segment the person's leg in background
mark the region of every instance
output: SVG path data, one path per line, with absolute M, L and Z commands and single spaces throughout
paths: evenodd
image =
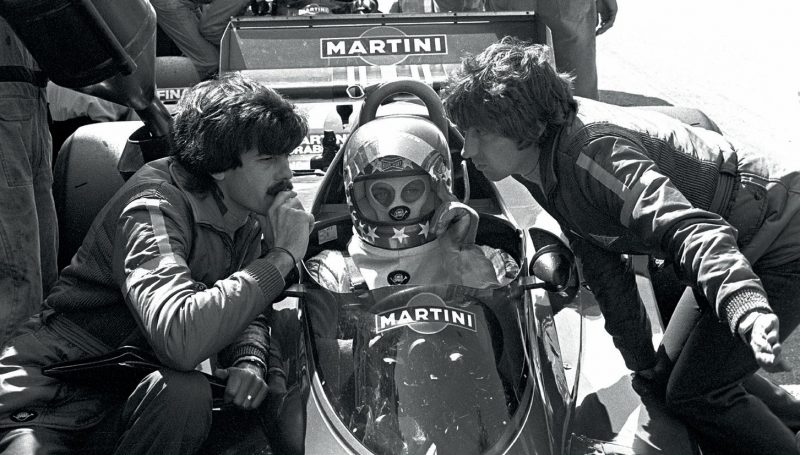
M 215 0 L 204 7 L 200 18 L 199 29 L 202 36 L 211 43 L 219 46 L 225 30 L 229 22 L 230 17 L 243 15 L 249 4 L 249 0 Z
M 56 278 L 57 225 L 52 195 L 51 144 L 47 121 L 46 92 L 35 76 L 36 63 L 5 21 L 0 18 L 0 69 L 6 73 L 0 85 L 0 345 L 8 340 L 19 325 L 30 316 L 40 310 L 43 297 Z
M 33 162 L 33 186 L 37 215 L 40 250 L 40 261 L 43 296 L 45 298 L 57 280 L 59 271 L 57 265 L 58 239 L 58 230 L 57 217 L 52 189 L 53 183 L 52 143 L 47 122 L 47 104 L 43 95 L 39 100 L 38 111 L 33 120 L 35 124 L 34 129 L 38 136 L 31 139 L 39 143 L 36 149 L 38 153 Z M 36 307 L 37 311 L 39 307 L 37 303 Z
M 149 0 L 156 12 L 158 25 L 178 47 L 184 55 L 194 63 L 199 75 L 203 79 L 210 77 L 218 71 L 219 61 L 219 47 L 206 40 L 200 32 L 200 20 L 201 12 L 200 5 L 190 0 Z
M 792 422 L 775 413 L 784 413 L 780 406 L 793 404 L 776 395 L 771 398 L 763 390 L 765 384 L 752 376 L 758 369 L 750 348 L 736 335 L 731 334 L 727 323 L 721 323 L 709 309 L 705 309 L 678 356 L 667 386 L 667 405 L 696 431 L 701 445 L 713 453 L 792 454 L 800 453 L 796 445 L 795 434 L 789 426 Z M 767 292 L 773 310 L 780 320 L 781 341 L 785 339 L 800 322 L 800 260 L 787 265 L 766 270 L 756 270 Z M 752 394 L 750 390 L 766 398 L 766 402 Z M 783 401 L 779 407 L 774 400 Z
M 574 92 L 576 96 L 594 99 L 598 99 L 598 82 L 596 58 L 596 32 L 598 16 L 595 0 L 538 0 L 536 13 L 540 15 L 544 23 L 551 29 L 556 66 L 559 71 L 572 73 L 575 77 Z

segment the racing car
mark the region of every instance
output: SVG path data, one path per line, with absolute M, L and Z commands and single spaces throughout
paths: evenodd
M 308 166 L 300 159 L 297 170 L 310 169 L 311 157 L 318 158 L 325 131 L 332 131 L 338 145 L 347 140 L 347 133 L 381 115 L 419 115 L 433 120 L 450 139 L 456 194 L 481 215 L 477 242 L 507 250 L 521 266 L 521 273 L 510 285 L 486 291 L 451 285 L 416 287 L 395 286 L 361 295 L 333 295 L 303 277 L 274 308 L 274 329 L 290 372 L 287 393 L 270 401 L 262 416 L 270 438 L 232 423 L 208 443 L 207 453 L 367 453 L 683 454 L 698 452 L 686 428 L 667 414 L 660 403 L 644 399 L 633 391 L 629 372 L 602 326 L 604 321 L 590 292 L 581 285 L 581 272 L 555 222 L 514 182 L 491 183 L 460 157 L 460 137 L 444 116 L 435 92 L 465 52 L 478 52 L 507 33 L 540 42 L 547 38 L 534 13 L 467 13 L 377 14 L 233 18 L 222 42 L 221 72 L 238 71 L 267 82 L 308 112 L 312 129 L 300 153 L 309 157 Z M 401 309 L 422 298 L 463 310 L 484 322 L 468 332 L 474 343 L 493 346 L 485 355 L 452 357 L 461 351 L 435 350 L 422 357 L 421 367 L 406 371 L 404 381 L 396 382 L 396 368 L 383 370 L 381 386 L 363 385 L 380 402 L 387 404 L 383 413 L 357 411 L 357 395 L 344 395 L 330 384 L 339 371 L 359 371 L 365 364 L 354 361 L 333 366 L 322 362 L 325 342 L 314 333 L 315 312 L 333 302 L 346 309 L 344 320 L 366 320 Z M 54 189 L 61 228 L 62 262 L 76 250 L 96 212 L 139 164 L 161 153 L 165 128 L 162 106 L 146 96 L 133 99 L 144 121 L 99 124 L 81 128 L 67 142 L 57 158 Z M 340 151 L 321 163 L 327 170 L 322 178 L 314 173 L 303 178 L 317 180 L 312 212 L 317 220 L 311 239 L 309 257 L 321 249 L 346 245 L 353 228 L 344 201 Z M 411 359 L 401 355 L 407 335 L 423 333 L 431 346 L 459 326 L 449 323 L 430 331 L 413 322 L 389 331 L 371 354 L 378 359 Z M 400 391 L 407 382 L 439 393 L 424 406 L 415 401 L 414 394 Z M 155 86 L 143 77 L 136 92 L 128 82 L 111 90 L 155 94 Z M 478 391 L 502 398 L 502 406 L 482 405 Z M 138 75 L 146 64 L 133 68 L 128 63 L 128 75 Z M 430 384 L 435 371 L 447 387 Z M 648 282 L 640 281 L 643 296 L 648 297 Z M 407 415 L 414 415 L 414 432 L 407 424 Z M 490 380 L 476 382 L 475 371 Z M 456 420 L 452 410 L 467 410 Z M 165 93 L 182 88 L 159 86 Z M 656 311 L 650 311 L 659 330 Z

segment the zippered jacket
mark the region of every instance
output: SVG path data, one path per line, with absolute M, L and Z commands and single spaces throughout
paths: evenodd
M 601 305 L 639 307 L 632 271 L 620 260 L 620 254 L 646 254 L 672 262 L 685 282 L 691 285 L 712 304 L 717 315 L 735 332 L 743 317 L 752 311 L 771 312 L 765 293 L 753 266 L 765 268 L 790 262 L 800 257 L 800 173 L 747 151 L 741 150 L 717 132 L 689 126 L 658 112 L 614 106 L 578 98 L 578 113 L 542 150 L 540 159 L 541 187 L 515 175 L 527 187 L 539 204 L 557 220 L 582 259 L 585 278 Z M 621 331 L 641 323 L 641 314 L 622 316 L 621 320 L 611 321 L 607 323 L 617 324 L 619 340 L 626 337 Z M 637 361 L 627 357 L 629 367 Z M 650 359 L 639 359 L 641 363 L 651 363 Z
M 96 218 L 81 247 L 46 300 L 46 304 L 112 349 L 126 344 L 152 350 L 165 366 L 182 371 L 192 370 L 207 358 L 217 359 L 224 368 L 249 355 L 260 358 L 271 372 L 283 372 L 277 347 L 271 343 L 265 312 L 284 288 L 284 280 L 276 267 L 261 257 L 262 231 L 253 213 L 243 222 L 230 216 L 220 194 L 201 195 L 189 189 L 187 171 L 170 157 L 144 165 L 115 195 Z

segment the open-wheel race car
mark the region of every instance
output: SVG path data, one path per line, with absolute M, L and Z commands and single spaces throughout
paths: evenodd
M 460 135 L 446 119 L 436 93 L 422 82 L 409 80 L 384 83 L 367 95 L 353 131 L 376 118 L 425 116 L 443 130 L 450 139 L 455 195 L 480 213 L 476 243 L 507 251 L 521 267 L 518 275 L 506 285 L 483 289 L 445 283 L 430 285 L 393 285 L 372 290 L 330 291 L 303 272 L 300 283 L 287 292 L 297 300 L 276 304 L 274 335 L 279 337 L 293 383 L 272 429 L 282 453 L 483 454 L 696 453 L 686 428 L 664 412 L 661 404 L 644 400 L 632 390 L 629 373 L 602 327 L 602 318 L 590 292 L 581 286 L 580 273 L 572 254 L 554 222 L 506 189 L 491 183 L 460 155 Z M 324 250 L 345 250 L 355 228 L 346 201 L 342 151 L 334 157 L 319 187 L 312 208 L 316 223 L 311 236 L 307 259 Z M 410 93 L 423 101 L 423 106 L 404 96 Z
M 533 13 L 467 13 L 375 14 L 233 18 L 222 42 L 221 72 L 239 71 L 270 84 L 308 113 L 311 133 L 298 152 L 297 168 L 314 201 L 310 209 L 316 218 L 307 258 L 327 249 L 344 249 L 354 230 L 346 202 L 341 147 L 354 130 L 379 118 L 414 115 L 431 121 L 449 140 L 455 195 L 480 215 L 476 242 L 506 251 L 518 264 L 520 273 L 504 286 L 481 289 L 446 283 L 424 286 L 397 285 L 368 291 L 333 293 L 300 271 L 299 280 L 273 308 L 273 335 L 280 343 L 288 372 L 287 393 L 271 397 L 257 418 L 243 421 L 224 411 L 217 412 L 214 425 L 221 428 L 207 444 L 206 453 L 371 454 L 688 454 L 698 452 L 686 428 L 664 411 L 662 404 L 634 392 L 630 374 L 603 328 L 603 318 L 590 291 L 581 285 L 581 270 L 558 228 L 517 182 L 492 183 L 460 156 L 461 135 L 445 118 L 437 91 L 465 52 L 476 53 L 506 34 L 543 43 L 547 36 Z M 80 128 L 66 143 L 57 157 L 54 188 L 61 232 L 61 264 L 65 263 L 78 247 L 95 214 L 139 164 L 158 154 L 166 125 L 157 120 L 162 108 L 154 101 L 135 106 L 146 122 L 109 122 Z M 654 343 L 662 330 L 645 275 L 638 282 L 655 324 Z M 165 100 L 181 93 L 184 78 L 180 74 L 157 87 Z M 677 113 L 683 117 L 703 116 L 692 110 Z M 324 174 L 307 172 L 312 166 L 327 169 Z

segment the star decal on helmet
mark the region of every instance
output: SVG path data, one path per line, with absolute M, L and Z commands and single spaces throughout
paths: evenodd
M 403 227 L 399 229 L 393 228 L 394 234 L 394 236 L 392 236 L 392 239 L 398 240 L 399 243 L 403 243 L 409 236 L 405 233 L 405 227 Z
M 367 230 L 362 230 L 362 233 L 363 231 L 365 237 L 369 237 L 373 243 L 374 241 L 375 243 L 375 239 L 380 237 L 377 234 L 377 227 L 367 226 Z
M 417 224 L 420 228 L 418 235 L 423 236 L 427 239 L 427 238 L 430 233 L 430 225 L 429 221 L 427 221 L 423 224 Z

